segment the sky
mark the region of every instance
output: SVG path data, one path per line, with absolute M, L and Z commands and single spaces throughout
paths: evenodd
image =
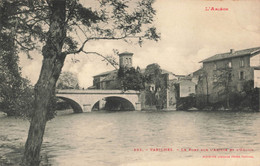
M 84 49 L 87 51 L 96 51 L 105 55 L 112 54 L 114 48 L 121 52 L 127 51 L 133 53 L 133 66 L 143 68 L 150 64 L 155 63 L 159 64 L 161 68 L 179 75 L 184 75 L 189 74 L 199 69 L 202 65 L 200 61 L 216 54 L 230 51 L 230 49 L 238 50 L 256 47 L 260 47 L 260 0 L 156 0 L 153 6 L 157 12 L 154 24 L 161 34 L 161 38 L 158 42 L 150 41 L 145 41 L 141 48 L 135 44 L 129 44 L 122 41 L 96 41 L 88 43 Z M 66 59 L 63 70 L 72 72 L 78 77 L 80 86 L 86 88 L 92 85 L 93 76 L 102 72 L 115 69 L 111 66 L 106 64 L 100 57 L 93 55 L 88 55 L 80 54 L 78 55 L 69 55 Z M 20 54 L 20 64 L 22 68 L 22 75 L 30 79 L 33 85 L 37 81 L 40 73 L 42 57 L 38 52 L 32 52 L 34 60 L 30 60 L 24 55 Z M 215 11 L 211 10 L 207 11 L 205 10 L 213 8 L 226 8 L 229 10 L 223 11 Z M 73 63 L 71 59 L 77 58 L 79 63 Z

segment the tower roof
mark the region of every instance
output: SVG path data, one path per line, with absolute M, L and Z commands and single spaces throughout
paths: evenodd
M 133 55 L 133 53 L 128 52 L 124 52 L 117 55 L 120 55 L 118 56 L 129 55 Z

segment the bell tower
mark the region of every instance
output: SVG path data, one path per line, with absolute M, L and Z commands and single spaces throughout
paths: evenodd
M 132 59 L 133 53 L 125 52 L 121 53 L 119 55 L 119 65 L 120 69 L 121 67 L 130 68 L 132 67 Z

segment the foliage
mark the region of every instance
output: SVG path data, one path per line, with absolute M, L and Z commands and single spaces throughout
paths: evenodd
M 29 81 L 23 78 L 21 78 L 21 82 L 19 86 L 17 87 L 13 87 L 10 83 L 9 85 L 3 82 L 1 84 L 1 95 L 0 110 L 4 112 L 9 116 L 18 116 L 22 117 L 27 118 L 31 116 L 31 112 L 33 108 L 33 104 L 34 100 L 33 90 L 32 86 L 29 85 Z
M 132 67 L 128 69 L 129 68 L 123 68 L 121 67 L 118 72 L 118 77 L 121 83 L 124 90 L 136 90 L 140 91 L 140 90 L 144 89 L 144 80 L 142 74 L 138 68 L 136 69 Z
M 229 107 L 227 107 L 227 105 L 226 101 L 219 101 L 215 103 L 210 104 L 210 103 L 207 104 L 205 103 L 201 105 L 199 105 L 201 109 L 210 108 L 213 110 L 224 110 L 228 108 L 229 110 L 242 111 L 258 111 L 259 109 L 259 90 L 258 88 L 254 88 L 254 84 L 253 80 L 248 80 L 243 83 L 243 86 L 242 91 L 238 92 L 239 91 L 230 91 L 229 94 Z M 204 96 L 197 96 L 197 98 L 201 98 Z
M 138 44 L 142 43 L 145 39 L 149 39 L 158 41 L 160 37 L 156 31 L 155 26 L 149 26 L 153 21 L 153 16 L 155 15 L 155 11 L 152 6 L 154 0 L 141 0 L 135 3 L 126 1 L 116 0 L 108 0 L 99 2 L 100 7 L 96 9 L 84 6 L 77 0 L 66 1 L 65 25 L 66 23 L 66 37 L 64 38 L 62 50 L 67 54 L 76 53 L 83 51 L 84 46 L 87 42 L 95 40 L 118 40 L 122 39 L 128 42 L 134 38 Z M 3 0 L 0 5 L 1 9 L 0 17 L 1 23 L 1 31 L 9 31 L 15 28 L 16 38 L 16 42 L 20 49 L 29 54 L 30 51 L 42 45 L 37 43 L 46 43 L 48 36 L 48 31 L 50 28 L 50 17 L 53 17 L 51 10 L 55 10 L 51 1 Z M 83 41 L 81 45 L 79 41 Z
M 226 68 L 218 69 L 214 79 L 214 87 L 219 93 L 222 89 L 223 91 L 223 95 L 225 95 L 226 103 L 226 107 L 229 108 L 230 106 L 230 95 L 232 92 L 232 90 L 230 86 L 230 82 L 232 81 L 232 69 L 227 67 Z
M 157 64 L 151 64 L 146 67 L 144 74 L 145 83 L 147 84 L 145 91 L 146 91 L 146 99 L 145 103 L 149 105 L 155 105 L 158 107 L 156 108 L 162 109 L 166 103 L 167 93 L 166 94 L 167 88 L 167 79 L 166 75 L 163 75 L 160 66 Z M 154 90 L 150 88 L 154 86 Z
M 259 88 L 254 88 L 254 84 L 253 80 L 248 80 L 250 81 L 246 81 L 243 86 L 242 97 L 243 97 L 241 102 L 239 103 L 240 107 L 245 107 L 243 108 L 247 107 L 250 108 L 255 111 L 258 111 L 259 109 Z
M 4 112 L 9 116 L 18 116 L 29 117 L 33 106 L 34 97 L 33 96 L 33 89 L 29 81 L 21 76 L 21 70 L 19 66 L 18 67 L 19 58 L 17 54 L 17 48 L 14 41 L 14 35 L 12 31 L 2 31 L 0 34 L 0 81 L 1 79 L 0 86 L 0 111 Z M 2 24 L 1 29 L 8 27 L 9 25 L 1 19 Z M 2 12 L 0 17 L 3 17 Z
M 243 92 L 245 92 L 247 94 L 253 93 L 251 92 L 254 91 L 254 81 L 253 80 L 249 80 L 245 82 L 244 81 L 243 88 Z
M 19 70 L 17 71 L 13 70 L 16 68 L 12 68 L 11 70 L 8 70 L 8 65 L 11 61 L 5 61 L 6 57 L 10 58 L 11 56 L 1 56 L 0 59 L 0 77 L 2 81 L 1 80 L 0 87 L 0 110 L 4 112 L 9 116 L 18 116 L 29 117 L 31 111 L 33 107 L 33 103 L 34 99 L 33 94 L 33 89 L 30 83 L 27 79 L 21 77 Z M 16 57 L 16 55 L 12 55 L 14 56 L 12 57 Z
M 229 86 L 232 79 L 232 70 L 229 68 L 226 68 L 222 69 L 218 69 L 216 75 L 215 75 L 216 77 L 212 79 L 215 79 L 215 87 L 217 86 L 221 86 L 225 88 L 229 88 L 227 87 Z
M 158 83 L 156 84 L 160 85 L 160 79 L 162 71 L 159 65 L 155 63 L 156 64 L 151 64 L 146 67 L 144 74 L 146 81 L 146 83 Z
M 57 82 L 57 86 L 56 84 L 57 89 L 79 89 L 79 85 L 77 76 L 74 74 L 70 72 L 62 72 Z
M 226 103 L 225 104 L 221 101 L 219 101 L 219 105 L 231 109 L 235 109 L 242 110 L 246 108 L 254 110 L 258 110 L 259 104 L 259 94 L 258 89 L 254 88 L 254 84 L 253 80 L 251 80 L 244 82 L 243 87 L 241 92 L 234 91 L 231 87 L 230 85 L 232 80 L 232 74 L 231 69 L 227 68 L 226 69 L 222 69 L 217 72 L 219 72 L 215 86 L 216 87 L 221 88 L 217 90 L 219 90 L 224 89 L 223 94 L 224 94 L 226 99 Z
M 196 70 L 196 75 L 198 75 L 198 81 L 197 85 L 196 92 L 197 107 L 203 107 L 209 103 L 209 91 L 208 74 L 206 70 L 202 67 L 202 68 L 197 71 Z
M 124 78 L 126 70 L 126 68 L 122 67 L 120 67 L 117 74 L 118 78 L 121 78 L 119 79 Z

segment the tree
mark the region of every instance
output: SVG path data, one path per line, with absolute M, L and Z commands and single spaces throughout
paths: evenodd
M 162 109 L 166 103 L 167 93 L 167 79 L 166 75 L 163 75 L 160 66 L 157 64 L 151 64 L 147 66 L 144 73 L 145 83 L 153 87 L 152 90 L 151 90 L 149 86 L 147 86 L 146 91 L 146 103 L 148 103 L 150 105 L 157 105 L 155 106 L 159 109 Z
M 225 68 L 221 68 L 216 71 L 217 72 L 214 79 L 214 88 L 217 89 L 218 92 L 224 92 L 221 94 L 225 95 L 226 103 L 227 108 L 230 108 L 230 97 L 232 90 L 230 85 L 232 78 L 232 69 L 227 67 Z
M 198 71 L 199 73 L 198 80 L 197 93 L 196 97 L 198 102 L 198 107 L 201 107 L 201 105 L 205 106 L 206 104 L 206 107 L 209 103 L 209 84 L 208 80 L 209 80 L 207 71 L 203 68 L 202 68 Z M 206 93 L 206 99 L 205 101 L 205 96 L 204 94 Z M 205 91 L 206 89 L 206 92 Z
M 17 28 L 18 24 L 13 20 L 7 20 L 10 16 L 14 14 L 18 9 L 14 4 L 12 5 L 7 2 L 3 4 L 0 3 L 0 47 L 0 78 L 1 82 L 0 83 L 0 107 L 1 111 L 5 112 L 9 116 L 29 116 L 33 103 L 33 98 L 32 87 L 29 81 L 21 76 L 21 69 L 18 65 L 19 60 L 16 43 L 15 42 Z
M 100 8 L 96 10 L 89 7 L 85 7 L 77 0 L 51 0 L 41 1 L 25 0 L 21 1 L 15 0 L 8 1 L 6 0 L 1 3 L 1 11 L 9 12 L 6 6 L 15 6 L 17 10 L 7 17 L 3 17 L 4 21 L 9 23 L 13 22 L 17 23 L 17 28 L 15 41 L 21 50 L 25 51 L 30 58 L 29 51 L 41 46 L 43 46 L 41 50 L 43 58 L 41 72 L 38 80 L 34 88 L 34 110 L 32 114 L 28 136 L 25 147 L 22 165 L 31 166 L 39 165 L 40 161 L 40 151 L 46 124 L 48 119 L 48 112 L 53 112 L 54 99 L 55 93 L 55 86 L 60 74 L 66 57 L 70 54 L 76 54 L 80 53 L 102 55 L 97 52 L 89 52 L 85 50 L 85 45 L 89 42 L 97 40 L 134 40 L 141 45 L 144 39 L 158 40 L 159 36 L 156 31 L 156 28 L 151 25 L 155 11 L 152 6 L 153 0 L 140 0 L 131 8 L 130 2 L 121 0 L 103 0 L 99 1 Z M 80 39 L 83 43 L 79 44 Z M 1 26 L 1 34 L 3 30 Z M 80 38 L 82 35 L 84 39 Z
M 74 74 L 70 72 L 62 72 L 57 82 L 56 88 L 59 89 L 79 89 L 79 85 L 77 76 Z
M 239 98 L 243 97 L 241 98 L 243 99 L 237 102 L 237 98 L 236 101 L 236 105 L 239 106 L 241 107 L 239 108 L 250 108 L 255 111 L 259 111 L 259 88 L 254 88 L 254 81 L 252 80 L 248 80 L 243 83 L 243 87 L 242 94 L 239 95 Z
M 136 90 L 140 91 L 140 90 L 144 89 L 144 81 L 142 73 L 138 69 L 138 68 L 136 69 L 132 67 L 128 69 L 126 68 L 120 68 L 118 71 L 118 77 L 121 83 L 124 90 Z
M 33 92 L 33 88 L 28 80 L 24 78 L 17 78 L 15 79 L 20 79 L 18 84 L 11 82 L 13 78 L 13 76 L 4 74 L 5 78 L 0 80 L 4 80 L 0 84 L 0 110 L 4 112 L 9 116 L 16 116 L 20 117 L 29 118 L 31 115 L 32 110 L 33 106 L 34 97 Z M 0 78 L 4 75 L 0 74 Z M 13 82 L 18 82 L 17 80 Z

